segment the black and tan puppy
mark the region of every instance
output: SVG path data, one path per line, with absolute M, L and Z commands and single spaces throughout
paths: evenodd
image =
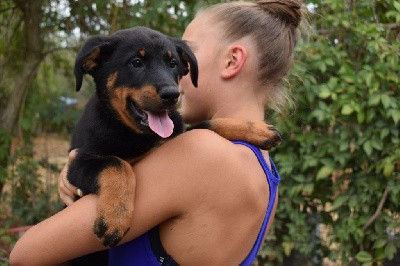
M 115 246 L 128 230 L 134 208 L 133 195 L 135 191 L 135 178 L 130 165 L 164 140 L 180 134 L 184 130 L 183 123 L 176 109 L 179 95 L 178 82 L 182 76 L 190 73 L 193 84 L 197 86 L 198 69 L 195 57 L 184 41 L 163 35 L 156 31 L 143 27 L 138 27 L 119 31 L 110 36 L 96 36 L 89 39 L 84 45 L 77 57 L 75 66 L 76 90 L 80 90 L 84 74 L 91 74 L 96 85 L 96 92 L 87 104 L 84 114 L 74 130 L 71 149 L 80 149 L 68 172 L 68 181 L 82 190 L 84 194 L 97 193 L 99 197 L 94 232 L 105 246 Z M 262 122 L 240 121 L 232 119 L 218 119 L 204 122 L 193 128 L 208 128 L 229 139 L 241 139 L 252 143 L 266 150 L 278 144 L 280 140 L 279 134 L 270 126 Z

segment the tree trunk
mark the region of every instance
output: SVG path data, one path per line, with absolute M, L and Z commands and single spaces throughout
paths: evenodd
M 15 136 L 20 134 L 20 129 L 19 122 L 23 112 L 28 91 L 38 71 L 40 64 L 44 58 L 43 48 L 44 48 L 40 25 L 42 16 L 42 0 L 32 0 L 28 1 L 22 0 L 14 0 L 14 3 L 21 12 L 23 21 L 24 41 L 20 48 L 24 50 L 23 58 L 17 59 L 23 62 L 25 62 L 21 68 L 16 71 L 11 84 L 11 94 L 5 107 L 0 114 L 0 124 L 4 133 Z M 0 159 L 0 167 L 6 169 L 8 162 L 7 158 Z M 0 147 L 2 147 L 10 152 L 10 146 L 0 139 Z M 4 184 L 4 181 L 0 179 L 0 195 Z

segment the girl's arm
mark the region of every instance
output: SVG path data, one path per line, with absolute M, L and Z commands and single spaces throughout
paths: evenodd
M 135 164 L 133 170 L 137 178 L 136 196 L 132 195 L 132 200 L 135 199 L 135 206 L 131 229 L 123 239 L 121 243 L 134 239 L 159 224 L 172 218 L 182 217 L 194 210 L 205 190 L 212 186 L 212 180 L 206 180 L 213 176 L 209 172 L 221 171 L 219 161 L 227 151 L 220 144 L 228 142 L 210 131 L 196 130 L 181 135 L 169 141 Z M 100 250 L 104 248 L 98 240 L 92 230 L 96 215 L 96 203 L 99 198 L 95 195 L 88 195 L 77 201 L 55 215 L 38 224 L 26 232 L 22 238 L 17 242 L 10 256 L 11 265 L 52 265 L 59 264 L 80 256 Z
M 93 195 L 88 195 L 51 217 L 45 220 L 28 230 L 16 244 L 10 256 L 10 265 L 55 265 L 94 251 L 104 249 L 104 248 L 96 238 L 92 230 L 94 219 L 95 221 L 97 196 Z

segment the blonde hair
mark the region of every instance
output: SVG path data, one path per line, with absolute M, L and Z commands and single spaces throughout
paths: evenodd
M 217 23 L 221 23 L 224 30 L 224 34 L 223 38 L 228 40 L 233 41 L 249 36 L 253 39 L 259 55 L 258 76 L 258 80 L 261 86 L 267 88 L 266 102 L 269 107 L 279 111 L 290 100 L 290 96 L 285 89 L 280 88 L 281 83 L 288 72 L 292 63 L 294 48 L 300 37 L 300 32 L 298 28 L 301 21 L 302 15 L 301 0 L 283 0 L 279 1 L 269 0 L 263 0 L 252 2 L 233 2 L 217 4 L 207 7 L 199 12 L 198 15 L 205 14 L 210 15 L 212 20 Z

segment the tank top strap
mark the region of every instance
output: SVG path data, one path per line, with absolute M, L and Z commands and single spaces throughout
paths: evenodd
M 238 144 L 243 145 L 251 149 L 256 156 L 265 173 L 268 180 L 268 182 L 272 182 L 274 184 L 278 185 L 280 181 L 280 177 L 276 167 L 272 159 L 271 158 L 269 159 L 271 164 L 271 170 L 269 167 L 260 149 L 257 147 L 247 142 L 242 141 L 238 140 L 234 140 L 236 141 L 231 141 L 235 144 Z
M 262 167 L 267 178 L 267 182 L 269 187 L 270 195 L 266 215 L 264 219 L 258 235 L 256 240 L 249 254 L 246 259 L 240 264 L 244 266 L 251 265 L 254 261 L 261 246 L 273 211 L 274 204 L 275 204 L 277 188 L 280 181 L 280 177 L 275 165 L 271 159 L 270 159 L 272 171 L 270 169 L 260 149 L 249 143 L 242 141 L 233 141 L 233 143 L 243 145 L 251 149 L 256 156 L 261 166 Z

